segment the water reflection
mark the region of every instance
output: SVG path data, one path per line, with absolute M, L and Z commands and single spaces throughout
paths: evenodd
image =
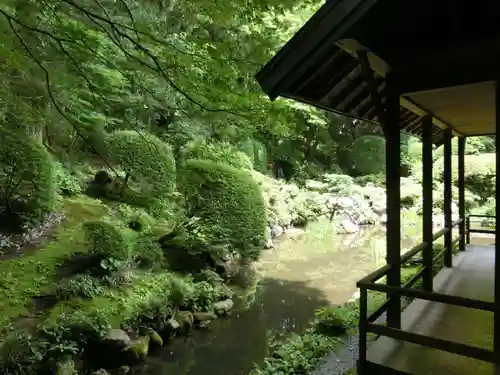
M 331 236 L 327 232 L 311 235 L 306 234 L 290 239 L 285 239 L 274 249 L 265 252 L 258 268 L 262 278 L 257 296 L 253 305 L 246 311 L 234 314 L 232 318 L 213 322 L 207 331 L 194 332 L 191 337 L 177 340 L 157 356 L 150 358 L 142 373 L 149 375 L 247 375 L 255 363 L 260 363 L 267 354 L 268 331 L 297 332 L 304 330 L 314 314 L 315 309 L 334 303 L 339 304 L 349 299 L 356 290 L 355 282 L 385 262 L 385 232 L 380 228 L 372 228 L 353 235 Z M 409 249 L 421 239 L 415 236 L 403 238 L 403 248 Z

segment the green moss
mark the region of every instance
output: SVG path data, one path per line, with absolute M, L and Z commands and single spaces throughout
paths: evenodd
M 63 201 L 63 206 L 69 218 L 56 230 L 55 239 L 43 246 L 34 253 L 19 259 L 14 259 L 0 262 L 0 326 L 5 329 L 13 319 L 24 313 L 29 309 L 33 297 L 52 287 L 57 268 L 62 260 L 72 252 L 85 251 L 84 238 L 80 222 L 90 219 L 97 219 L 107 213 L 106 207 L 96 200 L 85 198 L 72 198 Z
M 239 253 L 242 259 L 254 260 L 258 259 L 265 240 L 267 224 L 266 209 L 261 190 L 250 174 L 226 165 L 204 160 L 190 160 L 186 163 L 183 173 L 183 189 L 186 196 L 188 216 L 200 218 L 199 225 L 206 230 L 205 234 L 209 243 L 226 243 L 230 245 L 231 249 Z

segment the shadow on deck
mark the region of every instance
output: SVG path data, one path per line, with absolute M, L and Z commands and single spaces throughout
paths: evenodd
M 402 315 L 402 330 L 491 350 L 493 346 L 493 313 L 479 310 L 416 299 L 405 310 Z M 386 337 L 381 337 L 368 348 L 367 358 L 371 362 L 410 374 L 419 375 L 433 374 L 440 375 L 467 375 L 471 374 L 485 375 L 494 374 L 494 364 L 406 342 L 402 342 Z M 443 268 L 434 279 L 435 291 L 439 293 L 488 301 L 494 301 L 495 246 L 477 245 L 468 245 L 467 250 L 455 256 L 453 268 Z

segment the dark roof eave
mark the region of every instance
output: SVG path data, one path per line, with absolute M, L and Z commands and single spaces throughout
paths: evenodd
M 325 3 L 311 18 L 278 52 L 256 75 L 256 79 L 263 90 L 272 100 L 281 95 L 301 74 L 306 68 L 326 57 L 337 41 L 343 38 L 345 34 L 378 0 L 330 0 Z

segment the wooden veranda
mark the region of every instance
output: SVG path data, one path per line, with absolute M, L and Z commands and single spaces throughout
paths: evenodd
M 466 221 L 464 187 L 464 154 L 466 137 L 497 134 L 500 122 L 500 2 L 488 0 L 465 1 L 397 0 L 329 0 L 319 10 L 258 74 L 257 79 L 270 98 L 286 97 L 349 116 L 378 123 L 382 126 L 386 141 L 387 234 L 387 264 L 357 283 L 360 290 L 360 345 L 358 367 L 359 374 L 410 373 L 391 371 L 386 363 L 377 364 L 367 356 L 366 335 L 371 333 L 492 363 L 500 374 L 500 267 L 493 267 L 494 297 L 491 301 L 451 295 L 435 288 L 433 276 L 433 264 L 441 255 L 433 252 L 433 242 L 437 236 L 432 231 L 432 145 L 444 145 L 444 207 L 445 227 L 439 235 L 444 236 L 445 248 L 443 254 L 445 268 L 452 268 L 452 227 L 459 226 L 458 246 L 462 252 L 466 249 Z M 486 311 L 494 315 L 493 351 L 433 337 L 427 333 L 417 333 L 402 329 L 401 296 L 438 303 Z M 400 131 L 421 137 L 423 145 L 423 243 L 401 256 L 400 179 Z M 458 159 L 459 221 L 452 222 L 452 169 L 451 139 L 458 136 Z M 405 285 L 401 285 L 401 265 L 418 253 L 422 254 L 422 268 L 416 277 Z M 369 289 L 387 293 L 387 302 L 377 313 L 367 316 L 367 293 Z M 500 245 L 495 243 L 492 259 L 496 266 L 499 262 Z M 386 311 L 387 325 L 381 325 L 374 321 Z M 495 235 L 500 225 L 500 216 L 496 206 Z M 421 277 L 423 289 L 411 288 Z M 376 282 L 386 275 L 386 285 Z

